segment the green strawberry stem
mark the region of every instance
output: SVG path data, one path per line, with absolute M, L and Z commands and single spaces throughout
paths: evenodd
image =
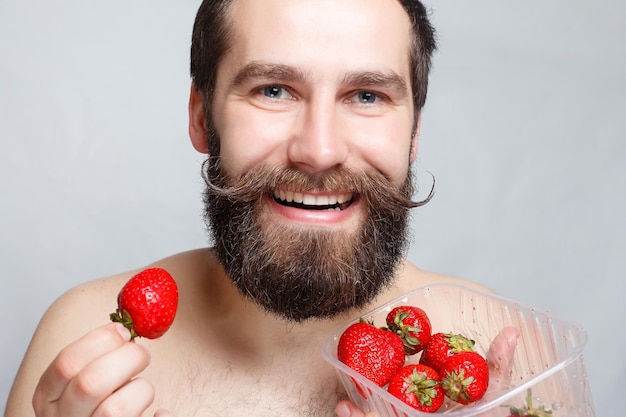
M 466 377 L 464 368 L 458 372 L 454 371 L 445 376 L 442 381 L 442 387 L 447 393 L 450 398 L 455 401 L 463 400 L 465 402 L 470 402 L 471 399 L 467 392 L 470 385 L 474 382 L 475 378 L 472 376 Z
M 116 312 L 110 314 L 110 318 L 112 322 L 117 322 L 122 324 L 126 328 L 130 331 L 131 335 L 131 341 L 140 336 L 136 333 L 133 327 L 133 321 L 131 317 L 125 309 L 122 313 L 119 309 L 116 309 Z
M 420 328 L 404 324 L 404 320 L 409 316 L 410 312 L 408 311 L 398 311 L 394 318 L 394 322 L 392 327 L 390 330 L 394 332 L 400 336 L 404 344 L 406 353 L 409 355 L 415 352 L 414 349 L 421 344 L 419 339 L 411 334 L 414 333 L 419 333 L 423 331 Z
M 414 394 L 418 399 L 420 405 L 432 406 L 432 399 L 436 397 L 438 394 L 435 388 L 439 383 L 431 378 L 430 380 L 425 372 L 421 373 L 414 368 L 412 374 L 404 380 L 408 385 L 405 394 Z
M 457 353 L 467 351 L 473 351 L 474 349 L 475 341 L 467 338 L 460 334 L 449 334 L 447 339 L 451 349 Z
M 532 404 L 532 393 L 531 389 L 527 389 L 526 404 L 523 408 L 518 408 L 508 405 L 504 405 L 504 407 L 510 407 L 511 416 L 530 417 L 552 417 L 552 410 L 548 410 L 542 405 L 538 408 L 534 408 Z

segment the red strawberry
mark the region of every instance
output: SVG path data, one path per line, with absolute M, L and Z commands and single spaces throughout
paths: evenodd
M 133 276 L 124 286 L 118 295 L 118 309 L 110 315 L 112 321 L 121 323 L 131 331 L 131 340 L 138 336 L 150 339 L 155 339 L 162 336 L 170 327 L 175 317 L 178 303 L 178 289 L 176 283 L 168 272 L 161 268 L 148 268 Z
M 444 365 L 440 372 L 442 380 L 442 387 L 448 397 L 453 400 L 462 404 L 467 404 L 481 399 L 487 390 L 489 381 L 489 369 L 486 360 L 479 354 L 475 352 L 461 352 L 449 358 Z
M 387 384 L 392 376 L 404 365 L 405 359 L 404 347 L 401 339 L 395 334 L 385 329 L 380 329 L 371 324 L 364 321 L 360 321 L 351 325 L 343 332 L 338 341 L 337 358 L 346 365 L 380 386 Z
M 425 412 L 432 413 L 438 410 L 444 402 L 444 393 L 440 385 L 440 378 L 438 373 L 433 369 L 425 365 L 419 364 L 411 364 L 406 366 L 396 373 L 391 379 L 387 389 L 393 395 L 417 410 Z
M 413 306 L 400 306 L 391 310 L 386 317 L 387 327 L 393 332 L 399 335 L 402 339 L 405 347 L 405 351 L 407 355 L 413 355 L 423 350 L 431 339 L 431 324 L 429 319 L 425 312 L 420 308 Z
M 433 368 L 441 374 L 441 369 L 448 358 L 461 352 L 469 352 L 473 351 L 474 342 L 459 334 L 443 333 L 434 333 L 427 346 L 422 352 L 419 363 L 427 365 Z
M 510 408 L 510 415 L 507 417 L 552 417 L 552 411 L 547 409 L 543 405 L 538 408 L 533 407 L 532 402 L 532 393 L 530 389 L 527 389 L 526 405 L 521 408 L 517 408 L 513 407 Z

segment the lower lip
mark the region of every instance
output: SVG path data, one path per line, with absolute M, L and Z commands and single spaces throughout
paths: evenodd
M 282 205 L 277 202 L 273 199 L 269 198 L 269 205 L 272 211 L 289 220 L 294 222 L 311 225 L 327 226 L 338 225 L 346 222 L 354 216 L 359 202 L 359 200 L 355 200 L 346 208 L 342 210 L 312 210 L 293 207 Z

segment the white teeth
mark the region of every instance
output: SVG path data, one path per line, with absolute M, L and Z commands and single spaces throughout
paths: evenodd
M 304 195 L 304 196 L 301 202 L 305 205 L 316 205 L 316 197 L 312 195 Z
M 329 201 L 329 197 L 327 196 L 318 196 L 317 199 L 316 204 L 318 205 L 322 205 L 326 206 L 330 204 Z
M 279 200 L 287 202 L 293 202 L 310 206 L 326 206 L 338 204 L 342 204 L 350 200 L 353 196 L 349 193 L 330 195 L 317 195 L 298 192 L 279 190 L 274 190 L 274 197 Z M 338 207 L 337 208 L 333 208 L 330 210 L 340 210 Z

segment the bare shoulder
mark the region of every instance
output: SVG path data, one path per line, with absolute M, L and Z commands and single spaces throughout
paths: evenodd
M 409 261 L 405 261 L 402 269 L 400 272 L 400 277 L 398 283 L 398 290 L 401 292 L 405 292 L 417 287 L 429 285 L 437 283 L 452 283 L 466 286 L 484 291 L 491 292 L 491 290 L 480 284 L 461 278 L 424 270 L 419 268 Z

